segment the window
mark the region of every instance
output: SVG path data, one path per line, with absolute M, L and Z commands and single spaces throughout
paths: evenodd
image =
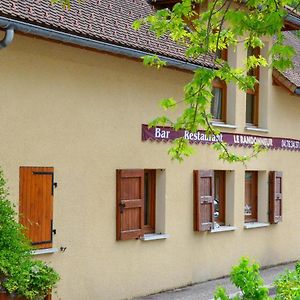
M 155 231 L 155 214 L 156 182 L 156 170 L 145 170 L 144 173 L 144 232 L 147 233 L 154 233 Z
M 258 118 L 259 96 L 259 85 L 257 84 L 256 83 L 253 90 L 248 90 L 246 94 L 246 123 L 249 125 L 257 126 L 258 124 Z M 258 57 L 260 54 L 260 49 L 258 48 L 248 48 L 247 55 L 247 57 L 252 56 Z M 257 68 L 249 70 L 248 75 L 250 76 L 254 76 L 258 81 L 259 79 L 259 67 L 257 67 Z
M 221 171 L 217 170 L 219 171 L 214 171 L 214 222 L 215 222 L 220 225 L 225 225 L 225 175 L 226 177 L 225 171 Z
M 258 218 L 257 217 L 257 202 L 258 196 L 257 198 L 258 186 L 258 175 L 257 171 L 246 171 L 245 174 L 245 200 L 244 211 L 245 223 L 250 222 L 257 222 Z
M 157 198 L 161 197 L 164 193 L 164 187 L 162 175 L 163 170 L 149 169 L 124 169 L 122 170 L 117 170 L 117 177 L 116 181 L 117 185 L 116 196 L 116 235 L 117 240 L 124 240 L 141 238 L 146 234 L 155 233 L 158 229 L 159 233 L 164 231 L 164 222 L 162 215 L 164 210 L 163 201 L 157 201 Z M 159 210 L 159 220 L 157 220 L 157 215 L 156 210 Z
M 162 9 L 167 8 L 171 10 L 172 10 L 173 6 L 177 3 L 181 1 L 179 0 L 152 0 L 151 2 L 155 5 L 157 9 Z
M 282 221 L 282 172 L 274 171 L 270 171 L 269 174 L 269 221 L 271 224 L 275 224 L 281 221 Z
M 245 171 L 245 192 L 244 215 L 245 227 L 246 229 L 250 228 L 265 227 L 270 225 L 268 224 L 276 224 L 282 220 L 282 172 L 274 171 L 270 171 L 269 174 L 265 171 Z
M 213 81 L 213 87 L 212 92 L 213 96 L 211 102 L 211 110 L 210 110 L 213 120 L 219 122 L 226 122 L 226 117 L 227 95 L 227 89 L 226 82 L 217 78 Z M 216 56 L 221 59 L 225 61 L 227 61 L 227 49 L 221 50 L 220 49 L 216 51 Z
M 220 50 L 222 49 L 217 49 L 216 54 L 217 58 L 224 59 L 222 60 L 227 61 L 228 59 L 228 53 L 227 49 L 224 49 Z
M 226 218 L 226 171 L 218 170 L 194 170 L 194 231 L 208 231 L 214 229 L 214 227 L 218 227 L 226 225 L 227 222 L 225 216 Z
M 19 214 L 20 222 L 26 229 L 26 234 L 31 241 L 33 245 L 40 249 L 45 248 L 51 248 L 53 239 L 53 191 L 54 185 L 53 181 L 54 175 L 54 169 L 51 167 L 20 167 L 20 180 L 19 185 L 20 189 L 19 204 Z
M 212 92 L 213 96 L 211 102 L 211 114 L 214 121 L 225 122 L 226 122 L 226 95 L 227 91 L 226 84 L 223 80 L 215 79 L 213 83 L 213 88 Z

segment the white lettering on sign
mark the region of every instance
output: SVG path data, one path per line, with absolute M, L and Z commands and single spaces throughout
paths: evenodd
M 155 138 L 169 138 L 170 131 L 161 129 L 162 128 L 155 128 Z
M 281 143 L 282 148 L 296 149 L 300 149 L 300 143 L 299 141 L 287 140 L 282 140 Z
M 267 147 L 272 147 L 273 145 L 273 140 L 270 138 L 257 137 L 253 136 L 235 135 L 233 137 L 235 145 L 236 144 L 251 145 L 258 144 L 263 145 Z
M 218 136 L 212 135 L 213 136 L 208 136 L 204 133 L 199 132 L 199 131 L 195 133 L 192 133 L 186 130 L 184 132 L 184 138 L 188 140 L 195 141 L 200 141 L 213 142 L 222 141 L 223 137 L 222 138 L 222 134 L 216 135 Z

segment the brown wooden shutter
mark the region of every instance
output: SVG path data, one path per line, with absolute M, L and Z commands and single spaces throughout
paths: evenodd
M 214 213 L 214 174 L 213 170 L 209 170 L 203 171 L 194 170 L 194 231 L 207 231 L 213 229 Z
M 270 171 L 269 176 L 269 221 L 271 224 L 275 224 L 281 221 L 282 221 L 282 172 L 274 171 Z
M 37 246 L 37 248 L 52 248 L 53 220 L 53 183 L 54 169 L 51 167 L 20 167 L 20 177 L 19 188 L 20 198 L 19 209 L 20 223 L 27 229 L 26 234 L 32 242 L 32 244 Z
M 117 223 L 116 230 L 117 240 L 122 240 L 135 239 L 140 237 L 144 235 L 144 170 L 117 170 L 117 186 L 116 217 Z

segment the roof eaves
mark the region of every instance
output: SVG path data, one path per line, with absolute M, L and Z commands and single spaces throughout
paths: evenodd
M 0 27 L 4 28 L 13 28 L 17 31 L 27 34 L 31 34 L 42 37 L 58 41 L 69 44 L 74 44 L 85 48 L 89 48 L 110 53 L 117 54 L 133 58 L 140 58 L 146 55 L 153 54 L 155 53 L 148 52 L 127 47 L 102 41 L 96 40 L 90 38 L 77 35 L 50 28 L 45 27 L 30 23 L 5 17 L 0 15 Z M 204 66 L 197 64 L 169 57 L 162 55 L 157 55 L 158 57 L 166 62 L 168 66 L 190 71 L 193 71 L 200 67 L 205 68 Z
M 289 92 L 293 94 L 300 95 L 300 87 L 298 87 L 284 76 L 284 75 L 277 70 L 275 69 L 273 69 L 272 76 L 274 81 L 280 86 L 288 90 Z
M 290 29 L 295 30 L 300 29 L 300 18 L 292 14 L 288 14 L 285 19 L 285 24 L 289 29 L 290 31 Z

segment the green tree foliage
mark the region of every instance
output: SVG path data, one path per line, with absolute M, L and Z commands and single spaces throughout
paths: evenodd
M 288 270 L 277 279 L 274 283 L 274 284 L 276 288 L 276 295 L 275 300 L 300 300 L 300 265 L 299 261 L 296 265 L 296 266 L 294 271 L 290 271 Z
M 50 267 L 41 261 L 35 260 L 32 259 L 30 242 L 26 238 L 23 233 L 24 229 L 16 220 L 16 213 L 11 203 L 8 199 L 8 191 L 6 187 L 6 182 L 4 178 L 3 172 L 0 168 L 0 291 L 6 291 L 8 293 L 26 297 L 26 299 L 34 300 L 43 299 L 51 290 L 55 285 L 59 279 L 59 275 Z
M 214 297 L 215 300 L 267 300 L 274 299 L 269 296 L 269 292 L 268 288 L 264 286 L 264 282 L 260 274 L 260 267 L 258 263 L 254 262 L 251 263 L 248 258 L 242 257 L 239 264 L 233 267 L 230 275 L 230 279 L 233 284 L 240 289 L 240 293 L 232 298 L 231 298 L 223 287 L 218 287 L 215 292 Z M 276 289 L 276 293 L 275 300 L 300 300 L 300 263 L 297 262 L 294 271 L 287 270 L 274 281 L 274 285 Z
M 57 3 L 61 5 L 66 8 L 69 8 L 71 4 L 71 0 L 50 0 L 51 3 L 55 4 Z
M 137 30 L 142 26 L 148 26 L 157 37 L 167 36 L 179 45 L 185 47 L 186 58 L 196 59 L 202 56 L 209 56 L 213 58 L 213 65 L 211 69 L 200 68 L 195 71 L 192 79 L 184 88 L 184 97 L 176 101 L 172 98 L 161 101 L 161 106 L 166 110 L 173 109 L 179 106 L 179 116 L 174 120 L 165 115 L 158 117 L 149 124 L 150 126 L 163 125 L 168 125 L 176 130 L 180 128 L 194 132 L 201 128 L 206 129 L 207 134 L 216 136 L 219 132 L 211 126 L 212 116 L 209 112 L 212 95 L 212 81 L 216 78 L 235 84 L 243 91 L 254 88 L 257 81 L 254 76 L 247 75 L 251 69 L 258 67 L 273 67 L 281 71 L 293 67 L 291 60 L 294 54 L 294 49 L 290 46 L 284 44 L 284 36 L 281 32 L 286 14 L 285 5 L 296 5 L 293 0 L 250 0 L 246 1 L 228 0 L 214 0 L 210 1 L 198 0 L 181 0 L 171 8 L 159 10 L 154 14 L 134 22 L 133 27 Z M 258 47 L 263 49 L 265 37 L 277 37 L 276 41 L 266 57 L 260 56 L 250 56 L 242 68 L 234 68 L 228 62 L 218 58 L 218 52 L 230 47 L 235 49 L 238 43 L 243 43 L 245 49 Z M 263 146 L 255 145 L 252 153 L 246 156 L 240 156 L 229 151 L 227 145 L 220 141 L 212 147 L 219 151 L 219 158 L 231 162 L 239 161 L 244 162 L 261 151 Z M 169 153 L 173 159 L 181 160 L 186 156 L 190 156 L 193 152 L 188 142 L 182 138 L 175 140 Z M 143 63 L 151 66 L 155 65 L 160 67 L 166 64 L 156 56 L 146 56 Z
M 250 263 L 248 258 L 243 257 L 240 261 L 239 265 L 233 267 L 230 276 L 231 281 L 234 285 L 240 289 L 241 295 L 238 295 L 233 298 L 235 300 L 265 300 L 272 299 L 268 296 L 269 290 L 264 286 L 264 282 L 262 278 L 259 273 L 260 267 L 256 262 Z M 223 287 L 219 287 L 215 293 L 214 300 L 227 300 L 231 299 Z
M 201 128 L 205 129 L 208 135 L 214 135 L 218 142 L 212 147 L 219 152 L 219 158 L 229 162 L 245 162 L 265 149 L 260 145 L 255 145 L 249 155 L 241 156 L 229 151 L 226 143 L 222 142 L 218 137 L 219 131 L 211 125 L 212 117 L 209 111 L 212 95 L 212 82 L 216 77 L 228 83 L 235 83 L 243 92 L 253 88 L 258 82 L 254 76 L 249 75 L 251 70 L 257 67 L 273 67 L 280 71 L 293 67 L 292 60 L 294 49 L 290 46 L 284 44 L 284 37 L 281 32 L 287 13 L 284 6 L 291 6 L 299 11 L 300 1 L 289 0 L 180 0 L 173 7 L 159 10 L 154 14 L 134 22 L 133 27 L 137 30 L 142 26 L 148 26 L 153 33 L 159 38 L 166 35 L 179 45 L 185 47 L 185 53 L 187 58 L 195 60 L 201 56 L 208 56 L 213 59 L 213 65 L 211 69 L 200 68 L 195 71 L 193 78 L 184 88 L 184 97 L 176 101 L 172 98 L 162 99 L 161 104 L 162 108 L 167 110 L 179 107 L 179 116 L 174 120 L 165 115 L 156 118 L 148 124 L 151 127 L 159 125 L 168 125 L 176 130 L 185 129 L 194 132 Z M 261 56 L 257 57 L 253 55 L 249 57 L 242 68 L 233 68 L 228 62 L 218 58 L 217 52 L 230 48 L 235 49 L 238 43 L 243 43 L 245 48 L 264 47 L 264 38 L 270 38 L 277 36 L 276 41 L 266 57 Z M 188 141 L 183 138 L 179 138 L 173 142 L 173 146 L 169 149 L 169 153 L 172 158 L 180 161 L 194 153 Z M 156 55 L 143 57 L 145 65 L 161 68 L 167 64 Z M 59 3 L 66 7 L 70 7 L 72 0 L 49 0 L 53 3 Z

